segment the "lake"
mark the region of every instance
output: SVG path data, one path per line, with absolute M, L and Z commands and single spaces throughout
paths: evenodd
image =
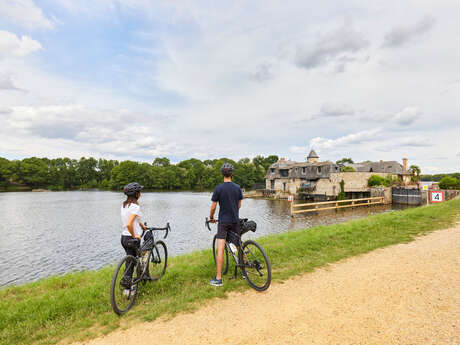
M 46 192 L 42 193 L 24 192 L 0 193 L 0 201 L 3 207 L 0 217 L 0 286 L 24 283 L 48 276 L 77 270 L 98 269 L 119 259 L 125 254 L 120 244 L 121 227 L 120 214 L 120 206 L 125 197 L 122 193 L 98 191 L 73 191 L 69 192 Z M 144 214 L 144 220 L 151 226 L 163 226 L 169 221 L 172 229 L 166 241 L 170 257 L 192 251 L 211 247 L 212 235 L 204 226 L 204 220 L 209 214 L 211 193 L 177 192 L 147 192 L 142 194 L 140 204 Z M 245 199 L 239 215 L 243 218 L 248 218 L 256 221 L 258 225 L 257 232 L 248 234 L 245 238 L 257 237 L 269 234 L 285 232 L 294 229 L 307 228 L 320 224 L 330 224 L 366 216 L 370 214 L 391 211 L 393 206 L 376 206 L 325 212 L 292 218 L 289 214 L 289 202 L 280 200 Z

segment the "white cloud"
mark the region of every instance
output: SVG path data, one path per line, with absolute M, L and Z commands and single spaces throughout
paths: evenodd
M 5 90 L 22 91 L 26 91 L 22 89 L 17 87 L 14 82 L 11 75 L 9 74 L 0 74 L 0 90 Z
M 395 122 L 401 125 L 405 125 L 406 126 L 411 124 L 417 120 L 420 116 L 421 112 L 419 108 L 415 106 L 408 106 L 394 116 L 393 119 Z
M 371 141 L 375 141 L 382 132 L 382 129 L 378 128 L 376 129 L 367 130 L 354 133 L 350 134 L 340 137 L 336 139 L 329 139 L 320 137 L 316 137 L 310 140 L 309 147 L 320 150 L 329 150 L 350 145 L 359 145 Z
M 41 50 L 42 48 L 41 44 L 28 36 L 19 37 L 12 33 L 5 31 L 0 30 L 0 58 L 5 57 L 25 57 L 33 52 Z
M 434 18 L 427 16 L 421 20 L 413 25 L 401 26 L 393 28 L 392 30 L 385 35 L 384 40 L 383 47 L 395 47 L 402 46 L 416 37 L 420 36 L 425 33 L 431 30 L 435 23 Z
M 314 68 L 328 63 L 338 58 L 339 66 L 339 70 L 344 69 L 344 65 L 348 62 L 354 60 L 351 56 L 369 45 L 369 42 L 364 38 L 362 34 L 353 29 L 350 24 L 345 24 L 344 26 L 337 30 L 325 34 L 313 42 L 302 42 L 297 48 L 295 62 L 300 67 L 308 69 Z
M 354 0 L 339 3 L 295 1 L 286 4 L 268 0 L 262 5 L 257 2 L 223 2 L 217 3 L 178 1 L 161 4 L 144 0 L 119 0 L 81 1 L 62 0 L 58 3 L 47 2 L 47 13 L 59 13 L 66 24 L 58 34 L 44 30 L 35 38 L 50 48 L 37 59 L 3 59 L 0 73 L 11 70 L 13 86 L 26 87 L 29 93 L 0 91 L 0 103 L 6 110 L 0 114 L 3 124 L 8 119 L 8 131 L 0 129 L 3 151 L 12 156 L 20 148 L 22 155 L 71 154 L 78 156 L 94 151 L 108 157 L 145 159 L 159 153 L 179 160 L 194 156 L 206 158 L 224 156 L 235 158 L 260 154 L 275 154 L 303 159 L 310 144 L 326 159 L 334 160 L 350 155 L 353 159 L 397 159 L 406 155 L 414 162 L 429 165 L 437 150 L 450 158 L 450 166 L 460 167 L 457 136 L 459 107 L 454 95 L 457 84 L 451 86 L 450 94 L 439 95 L 447 80 L 457 79 L 460 49 L 454 44 L 459 27 L 453 8 L 460 8 L 441 1 L 434 4 L 423 0 L 416 9 L 406 3 L 392 0 L 376 6 Z M 70 78 L 52 65 L 53 53 L 67 32 L 81 36 L 90 34 L 84 25 L 72 27 L 77 18 L 100 25 L 103 32 L 130 27 L 129 43 L 118 41 L 116 45 L 121 47 L 125 66 L 116 59 L 99 61 L 95 54 L 79 48 L 73 53 L 84 61 L 70 71 L 78 78 Z M 414 35 L 403 35 L 399 49 L 381 49 L 382 38 L 389 28 L 398 28 L 401 23 L 417 23 L 424 13 L 431 13 L 437 22 L 436 30 L 428 29 L 433 39 L 409 47 L 405 44 L 428 32 L 419 25 Z M 126 78 L 104 84 L 100 77 L 106 70 L 88 74 L 91 66 L 103 64 L 124 73 Z M 93 45 L 100 43 L 101 59 L 115 46 L 106 35 L 92 36 Z M 24 56 L 28 54 L 10 54 L 14 49 L 4 49 L 0 43 L 0 56 Z M 232 133 L 231 145 L 221 139 L 227 133 Z M 16 47 L 24 40 L 13 35 Z M 393 45 L 402 36 L 392 35 Z M 446 131 L 440 139 L 440 127 Z M 430 142 L 424 139 L 428 137 L 438 138 Z M 40 50 L 41 44 L 28 52 Z M 350 20 L 343 26 L 345 16 Z M 69 12 L 59 6 L 68 6 Z
M 30 30 L 37 29 L 52 29 L 54 26 L 53 22 L 46 18 L 42 10 L 35 5 L 34 1 L 30 0 L 0 0 L 0 20 L 4 20 Z

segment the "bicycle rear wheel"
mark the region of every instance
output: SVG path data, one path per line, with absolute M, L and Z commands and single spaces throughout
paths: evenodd
M 133 256 L 127 255 L 118 264 L 114 272 L 111 284 L 110 295 L 110 301 L 113 309 L 116 314 L 121 315 L 127 312 L 131 308 L 135 301 L 137 296 L 139 280 L 141 272 L 139 272 L 138 263 L 137 259 Z M 133 274 L 131 279 L 123 279 L 127 270 L 132 270 Z
M 152 249 L 149 254 L 148 263 L 148 273 L 150 277 L 150 280 L 155 281 L 160 279 L 164 274 L 166 270 L 167 264 L 168 254 L 166 244 L 162 241 L 157 241 Z
M 244 275 L 251 287 L 258 291 L 264 291 L 270 286 L 271 280 L 271 266 L 267 256 L 264 250 L 257 242 L 250 240 L 244 242 L 239 254 L 239 261 L 244 263 L 241 267 Z
M 229 259 L 228 251 L 226 246 L 224 246 L 224 259 L 222 269 L 222 274 L 225 275 L 226 275 L 228 271 Z M 217 235 L 215 235 L 213 239 L 212 250 L 213 248 L 213 256 L 215 265 L 217 265 Z

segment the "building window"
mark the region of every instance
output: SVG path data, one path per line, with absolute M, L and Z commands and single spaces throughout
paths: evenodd
M 275 170 L 274 168 L 271 168 L 270 171 L 271 174 L 274 174 Z
M 318 173 L 321 173 L 321 168 L 320 165 L 317 169 Z
M 280 170 L 280 175 L 283 177 L 288 177 L 289 173 L 289 171 L 287 170 Z
M 306 174 L 306 169 L 304 166 L 302 169 L 302 174 L 306 175 L 304 174 Z

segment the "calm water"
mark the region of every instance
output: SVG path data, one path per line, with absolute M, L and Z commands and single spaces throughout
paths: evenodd
M 24 192 L 20 193 L 0 193 L 0 202 L 3 206 L 0 215 L 0 286 L 23 283 L 55 274 L 60 274 L 76 270 L 99 268 L 121 258 L 124 252 L 120 244 L 121 225 L 119 212 L 121 203 L 124 199 L 124 194 L 112 192 L 57 192 L 41 193 Z M 172 229 L 166 241 L 170 256 L 210 247 L 213 235 L 204 228 L 204 219 L 209 213 L 211 193 L 179 192 L 181 193 L 144 193 L 140 200 L 144 215 L 144 219 L 150 226 L 163 226 L 166 222 L 170 222 Z M 245 199 L 239 216 L 255 220 L 258 225 L 257 234 L 247 234 L 247 238 L 262 236 L 267 234 L 284 232 L 290 229 L 306 228 L 319 224 L 329 224 L 391 210 L 389 206 L 365 207 L 351 210 L 327 211 L 318 214 L 291 218 L 289 214 L 289 202 L 257 199 Z

